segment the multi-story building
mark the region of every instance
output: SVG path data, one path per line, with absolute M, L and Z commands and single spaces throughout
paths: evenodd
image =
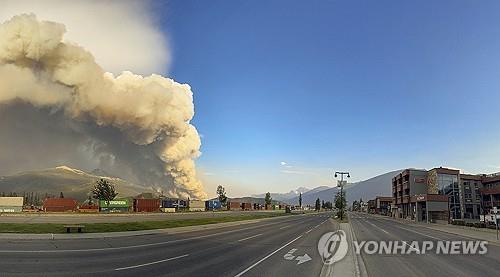
M 429 170 L 407 169 L 402 172 L 393 178 L 392 182 L 393 200 L 391 212 L 393 217 L 409 219 L 419 221 L 435 222 L 436 221 L 447 221 L 449 217 L 449 211 L 452 210 L 454 214 L 453 218 L 460 217 L 460 205 L 458 189 L 459 171 L 441 167 Z
M 392 198 L 391 213 L 393 217 L 404 218 L 419 221 L 435 221 L 440 220 L 447 221 L 455 219 L 475 220 L 479 220 L 481 214 L 488 214 L 492 208 L 500 206 L 500 175 L 482 175 L 460 174 L 459 170 L 440 167 L 429 170 L 406 169 L 392 179 Z
M 482 212 L 481 194 L 480 190 L 483 186 L 482 179 L 483 181 L 483 176 L 479 175 L 460 174 L 460 187 L 459 185 L 460 193 L 460 204 L 461 214 L 463 219 L 479 219 Z
M 483 208 L 483 213 L 486 214 L 490 213 L 494 206 L 495 207 L 500 208 L 500 174 L 495 174 L 491 175 L 484 175 L 482 181 L 482 188 L 479 189 L 480 197 L 481 201 L 480 201 Z
M 407 169 L 396 175 L 392 180 L 392 187 L 393 201 L 391 207 L 391 212 L 393 217 L 399 218 L 412 219 L 420 221 L 422 220 L 416 217 L 417 213 L 417 202 L 427 201 L 427 197 L 414 198 L 417 196 L 422 196 L 428 194 L 427 185 L 427 176 L 428 172 L 426 170 L 414 169 Z M 427 215 L 425 212 L 423 216 Z

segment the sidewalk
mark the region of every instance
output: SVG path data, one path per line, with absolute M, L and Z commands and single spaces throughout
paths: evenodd
M 354 250 L 354 246 L 353 241 L 357 240 L 353 231 L 352 230 L 350 223 L 335 223 L 339 230 L 343 230 L 345 232 L 348 245 L 348 250 L 346 256 L 341 260 L 330 265 L 323 265 L 320 275 L 322 277 L 330 276 L 349 277 L 366 277 L 367 273 L 362 257 L 357 255 Z
M 497 240 L 496 234 L 496 230 L 488 229 L 478 229 L 471 227 L 448 225 L 426 224 L 422 224 L 418 223 L 418 225 L 427 228 L 448 233 L 462 236 L 467 237 L 478 240 L 484 240 L 494 244 L 500 246 L 500 240 Z M 500 236 L 500 231 L 499 234 Z
M 413 224 L 422 227 L 430 229 L 448 233 L 466 237 L 477 240 L 484 240 L 496 245 L 500 245 L 500 240 L 497 240 L 496 234 L 496 230 L 485 228 L 478 228 L 445 224 L 430 223 L 420 222 L 416 222 L 412 220 L 394 218 L 387 216 L 383 216 L 375 214 L 370 214 L 371 216 L 378 217 L 389 220 L 393 220 L 399 222 L 403 222 L 407 224 Z M 499 237 L 500 235 L 500 229 L 499 231 Z

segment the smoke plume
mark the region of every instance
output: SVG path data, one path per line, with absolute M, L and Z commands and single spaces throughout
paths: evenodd
M 200 198 L 205 198 L 202 186 L 196 176 L 194 160 L 200 155 L 200 139 L 195 127 L 189 123 L 195 114 L 190 86 L 158 75 L 144 77 L 127 71 L 116 77 L 104 71 L 95 61 L 92 55 L 80 46 L 62 41 L 66 26 L 54 22 L 37 20 L 36 15 L 24 15 L 16 16 L 0 25 L 0 164 L 5 168 L 15 168 L 21 163 L 27 166 L 66 162 L 73 166 L 90 167 L 95 165 L 149 187 L 160 189 L 170 196 Z

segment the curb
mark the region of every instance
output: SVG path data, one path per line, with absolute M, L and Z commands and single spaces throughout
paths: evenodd
M 126 237 L 141 236 L 145 235 L 162 234 L 168 235 L 191 232 L 216 229 L 246 224 L 250 224 L 280 218 L 286 218 L 290 216 L 284 215 L 286 216 L 273 217 L 257 219 L 236 221 L 201 225 L 196 225 L 190 226 L 169 228 L 132 231 L 115 232 L 95 233 L 91 233 L 53 234 L 49 233 L 45 234 L 33 234 L 11 233 L 0 233 L 0 240 L 48 240 L 83 239 L 100 239 L 105 238 Z
M 358 277 L 367 277 L 368 275 L 364 261 L 362 255 L 357 255 L 356 253 L 352 254 L 355 256 L 356 272 Z M 358 241 L 357 240 L 357 238 L 353 229 L 349 215 L 348 214 L 349 226 L 350 224 L 351 236 L 352 240 L 351 241 L 351 246 L 354 252 L 354 240 Z

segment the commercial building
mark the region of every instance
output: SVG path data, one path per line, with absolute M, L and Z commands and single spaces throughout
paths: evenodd
M 378 196 L 375 199 L 375 208 L 374 212 L 377 214 L 384 215 L 389 215 L 390 211 L 390 207 L 392 203 L 392 197 L 388 197 Z
M 473 220 L 479 220 L 481 213 L 488 214 L 493 207 L 500 205 L 500 175 L 481 175 L 461 174 L 459 170 L 440 167 L 429 170 L 411 169 L 407 169 L 395 176 L 392 180 L 392 200 L 390 213 L 393 217 L 409 219 L 419 221 L 435 222 L 436 221 L 448 221 L 456 219 Z
M 461 193 L 460 201 L 461 205 L 460 207 L 463 220 L 464 219 L 479 219 L 482 213 L 481 194 L 480 190 L 483 188 L 483 176 L 478 175 L 460 174 L 460 183 L 459 192 L 461 189 Z
M 370 213 L 375 213 L 376 204 L 374 199 L 372 200 L 368 200 L 367 205 L 367 212 Z
M 482 188 L 479 189 L 480 197 L 480 202 L 483 208 L 483 214 L 490 214 L 493 207 L 497 207 L 500 211 L 500 174 L 495 174 L 491 175 L 484 175 L 482 181 Z
M 22 197 L 0 197 L 0 213 L 15 212 L 22 212 L 24 198 Z

